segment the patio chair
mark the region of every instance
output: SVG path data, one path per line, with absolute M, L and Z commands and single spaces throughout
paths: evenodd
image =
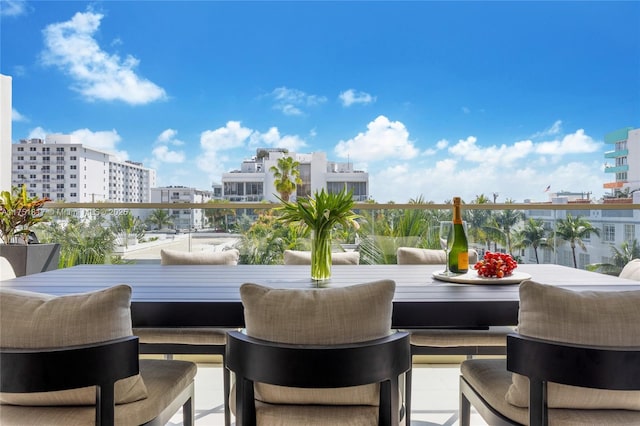
M 230 388 L 230 379 L 228 371 L 224 366 L 224 360 L 227 329 L 213 328 L 165 328 L 137 327 L 132 331 L 140 338 L 140 352 L 144 354 L 164 354 L 167 359 L 171 359 L 173 354 L 210 354 L 222 356 L 223 384 L 223 393 L 224 397 L 223 406 L 226 426 L 230 426 L 230 413 L 228 403 Z M 237 265 L 239 257 L 239 251 L 234 249 L 217 252 L 210 251 L 194 252 L 188 252 L 166 249 L 161 249 L 161 265 Z
M 400 376 L 411 369 L 409 335 L 403 332 L 391 333 L 392 300 L 395 289 L 394 281 L 386 280 L 339 288 L 294 290 L 269 288 L 254 284 L 244 284 L 240 290 L 245 311 L 246 333 L 230 332 L 228 336 L 227 355 L 227 367 L 235 373 L 236 383 L 232 391 L 231 408 L 236 416 L 236 425 L 325 425 L 330 424 L 399 425 L 404 413 L 400 385 Z
M 620 271 L 619 277 L 633 280 L 640 281 L 640 259 L 633 259 L 626 264 L 621 272 Z
M 43 294 L 0 288 L 0 404 L 0 424 L 7 425 L 137 425 L 164 425 L 182 407 L 184 425 L 193 425 L 193 403 L 194 379 L 197 369 L 194 363 L 185 361 L 139 360 L 138 339 L 132 335 L 130 309 L 131 288 L 125 284 L 94 292 L 56 297 Z
M 16 278 L 16 275 L 13 268 L 11 264 L 5 257 L 1 256 L 0 257 L 0 281 L 9 279 Z
M 511 327 L 492 326 L 484 328 L 439 328 L 406 330 L 411 333 L 411 350 L 412 356 L 425 355 L 465 355 L 468 359 L 476 355 L 504 355 L 506 351 L 506 336 L 515 330 Z M 443 265 L 447 262 L 444 250 L 428 249 L 409 247 L 398 247 L 397 252 L 397 261 L 398 265 L 435 264 Z M 407 400 L 409 405 L 411 401 L 412 379 L 411 374 L 407 374 Z M 477 261 L 478 256 L 476 250 L 469 250 L 469 259 L 470 265 Z
M 460 425 L 470 425 L 470 408 L 472 404 L 486 422 L 492 425 L 632 425 L 640 425 L 640 331 L 637 325 L 640 320 L 640 291 L 577 292 L 525 280 L 520 287 L 520 319 L 517 332 L 507 337 L 507 360 L 492 360 L 476 359 L 464 361 L 461 366 L 460 391 Z
M 311 251 L 284 250 L 284 265 L 311 265 Z M 351 251 L 349 252 L 334 252 L 331 254 L 332 260 L 332 265 L 359 265 L 360 255 L 358 251 Z

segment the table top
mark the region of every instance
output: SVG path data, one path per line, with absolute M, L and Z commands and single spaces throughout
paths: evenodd
M 141 264 L 137 265 L 83 265 L 20 277 L 0 282 L 0 286 L 57 295 L 87 292 L 118 284 L 129 284 L 132 288 L 132 317 L 134 326 L 204 326 L 227 327 L 242 326 L 244 321 L 239 289 L 241 284 L 251 282 L 275 288 L 311 288 L 319 286 L 310 279 L 310 266 L 270 265 L 244 265 L 230 266 Z M 337 265 L 332 267 L 332 278 L 321 287 L 340 287 L 382 279 L 393 279 L 396 283 L 393 320 L 394 327 L 405 328 L 464 326 L 513 325 L 517 324 L 518 298 L 518 284 L 490 285 L 456 284 L 435 280 L 432 273 L 443 269 L 442 265 L 369 265 L 347 266 Z M 607 290 L 611 291 L 640 290 L 640 282 L 551 264 L 538 265 L 522 264 L 516 270 L 532 275 L 532 280 L 575 290 Z

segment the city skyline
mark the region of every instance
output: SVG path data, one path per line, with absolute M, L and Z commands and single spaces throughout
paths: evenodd
M 640 19 L 640 2 L 623 2 L 197 2 L 31 2 L 2 0 L 0 72 L 13 78 L 12 142 L 53 133 L 72 134 L 81 142 L 157 170 L 158 186 L 176 185 L 208 189 L 262 147 L 284 147 L 299 153 L 325 151 L 330 161 L 348 162 L 370 174 L 370 194 L 377 202 L 403 202 L 420 197 L 440 203 L 458 194 L 468 202 L 480 194 L 500 193 L 498 201 L 547 201 L 549 191 L 591 192 L 596 199 L 606 192 L 601 185 L 613 178 L 603 172 L 604 152 L 614 148 L 604 143 L 604 135 L 622 127 L 640 127 L 640 39 L 633 23 Z

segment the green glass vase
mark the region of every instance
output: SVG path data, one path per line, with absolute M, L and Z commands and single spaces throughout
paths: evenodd
M 312 236 L 311 259 L 311 276 L 312 280 L 321 281 L 330 279 L 331 275 L 331 267 L 332 263 L 331 256 L 331 234 L 329 231 L 319 232 L 314 231 Z

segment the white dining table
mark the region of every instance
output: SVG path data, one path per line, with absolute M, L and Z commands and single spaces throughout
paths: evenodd
M 197 265 L 124 264 L 120 265 L 82 265 L 20 277 L 0 282 L 1 287 L 58 295 L 82 293 L 125 283 L 132 287 L 132 319 L 134 327 L 240 327 L 244 325 L 243 309 L 238 288 L 244 283 L 251 282 L 275 288 L 288 288 L 341 287 L 383 279 L 393 279 L 396 283 L 392 323 L 397 328 L 452 327 L 479 327 L 517 324 L 519 300 L 518 283 L 462 284 L 439 281 L 432 276 L 443 269 L 443 265 L 365 265 L 333 266 L 331 280 L 321 283 L 311 281 L 309 266 L 259 265 L 215 266 Z M 550 264 L 521 264 L 515 271 L 530 275 L 532 280 L 578 291 L 615 291 L 640 290 L 640 282 L 573 268 Z

